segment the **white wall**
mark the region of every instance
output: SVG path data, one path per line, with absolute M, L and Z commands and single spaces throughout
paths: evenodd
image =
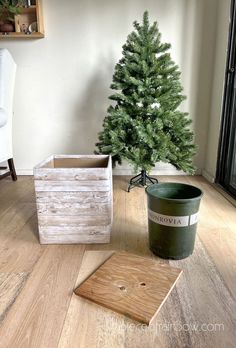
M 141 20 L 144 10 L 149 9 L 151 20 L 158 20 L 163 40 L 172 43 L 172 56 L 180 66 L 185 93 L 189 97 L 182 106 L 183 110 L 189 111 L 193 121 L 193 128 L 196 134 L 196 142 L 199 148 L 195 161 L 200 170 L 204 167 L 208 133 L 208 119 L 211 106 L 211 90 L 215 49 L 215 35 L 217 24 L 217 0 L 132 0 L 73 0 L 69 1 L 57 0 L 44 0 L 44 17 L 46 38 L 39 40 L 2 40 L 0 46 L 10 50 L 18 66 L 15 94 L 13 141 L 15 162 L 19 173 L 28 173 L 34 165 L 52 153 L 93 153 L 98 132 L 102 126 L 102 122 L 109 104 L 109 89 L 115 64 L 121 56 L 121 48 L 132 28 L 133 19 Z M 176 173 L 171 168 L 170 173 Z

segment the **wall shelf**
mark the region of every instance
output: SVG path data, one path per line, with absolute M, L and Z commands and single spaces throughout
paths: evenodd
M 0 33 L 0 39 L 7 39 L 20 38 L 29 39 L 44 38 L 44 33 L 38 32 L 37 32 L 30 34 L 20 33 L 16 32 L 12 32 L 10 33 Z
M 15 17 L 15 32 L 0 32 L 0 39 L 35 39 L 44 38 L 44 30 L 42 10 L 42 0 L 36 0 L 36 5 L 21 8 L 21 13 Z M 32 31 L 32 23 L 37 23 L 37 31 Z

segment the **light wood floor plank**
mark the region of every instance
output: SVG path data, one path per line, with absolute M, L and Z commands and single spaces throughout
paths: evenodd
M 33 181 L 33 177 L 31 176 L 27 176 L 23 177 L 19 177 L 17 181 L 13 182 L 11 178 L 9 177 L 5 178 L 4 180 L 0 180 L 0 216 L 11 206 L 16 202 L 20 202 L 35 203 L 35 198 Z
M 25 283 L 28 276 L 28 274 L 26 273 L 20 273 L 16 274 L 12 273 L 0 273 L 0 322 L 2 322 L 5 318 L 8 312 L 13 304 L 17 298 Z
M 113 348 L 120 347 L 124 347 L 124 331 L 118 333 L 111 328 L 113 320 L 117 321 L 115 313 L 107 311 L 107 310 L 92 303 L 90 301 L 84 300 L 73 294 L 68 312 L 66 318 L 58 347 L 62 348 L 66 347 L 70 348 L 83 347 L 108 347 Z M 84 256 L 78 278 L 76 282 L 76 287 L 86 279 L 91 273 L 95 269 L 105 261 L 112 253 L 111 251 L 87 251 Z M 120 315 L 120 323 L 124 322 L 124 318 Z M 107 326 L 106 324 L 109 320 L 109 330 L 106 331 Z
M 209 348 L 220 347 L 234 347 L 236 344 L 236 337 L 235 333 L 236 323 L 236 302 L 225 283 L 212 260 L 208 255 L 201 241 L 197 238 L 193 255 L 187 259 L 175 262 L 170 260 L 170 264 L 177 266 L 183 269 L 183 279 L 175 286 L 179 295 L 179 299 L 183 312 L 186 324 L 191 325 L 197 324 L 200 330 L 191 330 L 191 347 L 205 347 L 206 341 Z M 222 329 L 218 331 L 210 331 L 215 323 L 222 325 Z
M 35 204 L 27 203 L 15 203 L 14 205 L 7 209 L 4 215 L 0 220 L 0 272 L 14 273 L 23 272 L 28 272 L 32 271 L 32 268 L 42 253 L 45 248 L 38 243 L 37 220 L 35 209 Z
M 0 347 L 7 348 L 5 347 L 17 348 L 48 347 L 52 348 L 57 346 L 70 300 L 73 292 L 84 250 L 84 246 L 51 246 L 46 249 L 37 263 L 24 288 L 18 297 L 11 311 L 10 310 L 0 329 Z

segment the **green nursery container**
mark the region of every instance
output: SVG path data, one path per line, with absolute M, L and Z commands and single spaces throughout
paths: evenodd
M 190 185 L 179 183 L 159 183 L 151 185 L 146 188 L 148 203 L 148 219 L 149 241 L 150 248 L 153 253 L 165 259 L 183 259 L 193 253 L 198 218 L 198 212 L 201 198 L 203 194 L 199 188 Z

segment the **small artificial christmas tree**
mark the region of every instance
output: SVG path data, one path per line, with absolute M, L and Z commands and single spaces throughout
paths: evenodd
M 147 11 L 145 11 L 142 25 L 134 21 L 135 30 L 129 35 L 123 49 L 123 56 L 116 66 L 111 88 L 117 92 L 108 97 L 116 103 L 108 107 L 108 114 L 105 118 L 103 124 L 104 129 L 99 134 L 99 141 L 96 145 L 98 149 L 97 153 L 111 154 L 114 167 L 117 162 L 121 164 L 123 158 L 131 163 L 136 171 L 140 169 L 141 173 L 132 179 L 129 188 L 140 184 L 145 186 L 148 179 L 153 183 L 156 179 L 148 177 L 147 173 L 159 161 L 167 162 L 190 174 L 194 173 L 192 158 L 195 153 L 195 146 L 193 142 L 193 133 L 189 128 L 190 120 L 187 113 L 179 111 L 178 108 L 185 97 L 182 93 L 183 89 L 180 82 L 180 72 L 178 66 L 172 61 L 169 52 L 170 44 L 161 43 L 161 35 L 155 22 L 150 26 Z

